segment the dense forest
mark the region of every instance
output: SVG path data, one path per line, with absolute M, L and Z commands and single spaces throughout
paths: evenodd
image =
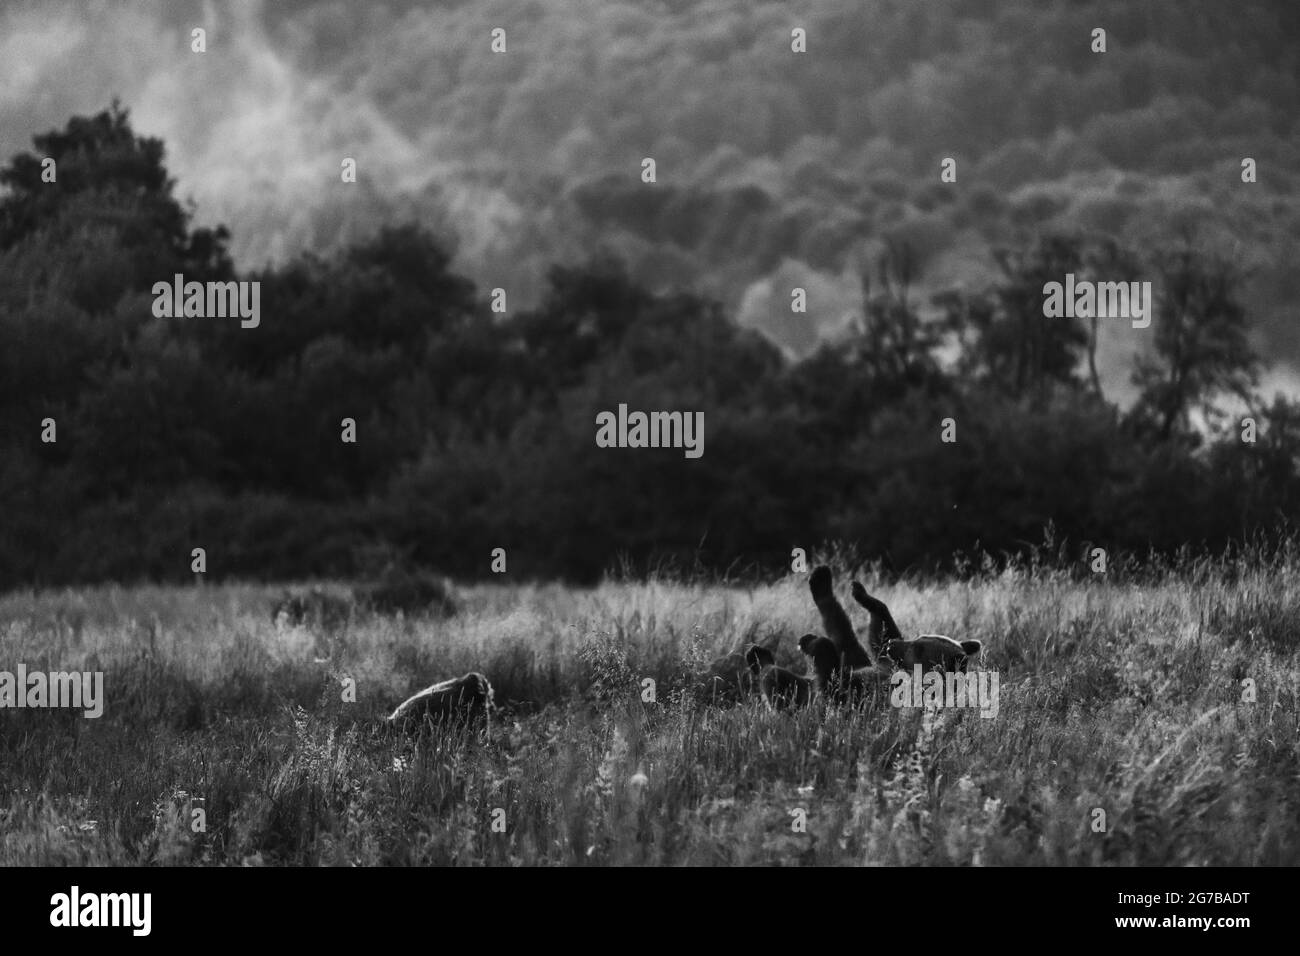
M 689 292 L 649 293 L 612 257 L 552 269 L 540 305 L 494 313 L 489 294 L 452 270 L 449 253 L 419 225 L 395 225 L 329 256 L 306 253 L 260 271 L 236 273 L 225 228 L 194 228 L 194 210 L 177 202 L 160 140 L 139 136 L 118 106 L 40 136 L 0 172 L 0 587 L 188 578 L 191 548 L 206 548 L 209 576 L 285 579 L 359 574 L 381 553 L 464 579 L 488 574 L 492 548 L 506 548 L 511 576 L 590 580 L 612 567 L 771 571 L 789 566 L 791 549 L 837 542 L 892 569 L 952 569 L 956 553 L 1017 551 L 1051 532 L 1079 556 L 1090 542 L 1116 553 L 1213 547 L 1286 528 L 1300 505 L 1300 404 L 1258 397 L 1242 271 L 1188 233 L 1162 248 L 1135 250 L 1085 232 L 1046 232 L 997 254 L 1001 276 L 980 294 L 951 292 L 918 302 L 910 247 L 889 243 L 863 285 L 863 318 L 847 337 L 796 362 L 756 331 L 740 328 L 717 303 Z M 1093 346 L 1099 320 L 1043 317 L 1043 284 L 1066 274 L 1147 277 L 1161 290 L 1147 348 L 1131 370 L 1138 401 L 1120 410 L 1097 387 Z M 694 460 L 673 449 L 599 449 L 594 441 L 596 412 L 617 407 L 705 412 L 705 455 Z M 261 324 L 245 330 L 237 319 L 153 317 L 151 287 L 180 271 L 189 280 L 236 278 L 261 282 Z M 42 157 L 57 160 L 57 183 L 42 182 Z M 341 441 L 342 419 L 356 420 L 356 443 Z M 943 420 L 953 419 L 956 441 L 941 441 Z M 921 319 L 922 303 L 942 317 Z
M 99 91 L 112 90 L 131 106 L 138 126 L 167 142 L 169 165 L 208 224 L 229 223 L 231 256 L 242 265 L 283 261 L 300 249 L 337 252 L 391 223 L 413 219 L 432 227 L 461 272 L 485 289 L 507 286 L 514 307 L 532 308 L 548 293 L 548 268 L 606 248 L 651 292 L 679 285 L 720 302 L 742 326 L 759 329 L 792 356 L 805 357 L 858 309 L 863 243 L 907 242 L 915 260 L 919 310 L 949 286 L 974 290 L 998 275 L 996 249 L 1027 244 L 1039 232 L 1086 227 L 1142 249 L 1163 244 L 1191 221 L 1235 251 L 1252 276 L 1243 292 L 1257 348 L 1300 362 L 1300 274 L 1293 265 L 1300 257 L 1300 5 L 1282 0 L 570 0 L 374 0 L 363 5 L 340 2 L 98 4 L 49 2 L 0 6 L 0 89 L 0 157 L 28 147 L 30 135 L 100 106 Z M 1108 396 L 1129 404 L 1132 340 L 1104 330 L 1097 369 Z M 809 288 L 813 303 L 804 321 L 788 322 L 790 286 Z M 647 192 L 635 174 L 647 155 L 658 161 L 658 187 Z M 212 48 L 202 57 L 189 52 L 189 30 L 206 24 Z M 508 28 L 508 53 L 494 56 L 487 46 L 495 27 Z M 357 158 L 357 183 L 339 184 L 339 158 Z M 1242 186 L 1240 162 L 1247 155 L 1259 163 L 1258 182 Z M 792 54 L 790 32 L 805 27 L 809 52 Z M 939 182 L 940 162 L 955 160 L 957 183 Z M 1091 31 L 1107 30 L 1107 52 L 1093 53 Z

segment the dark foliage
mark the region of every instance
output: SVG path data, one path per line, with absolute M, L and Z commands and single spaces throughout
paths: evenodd
M 921 321 L 908 293 L 913 267 L 905 248 L 891 248 L 864 294 L 864 323 L 849 340 L 792 365 L 765 339 L 732 323 L 715 304 L 688 294 L 654 295 L 637 286 L 614 260 L 553 270 L 545 300 L 531 312 L 496 314 L 423 229 L 401 225 L 328 259 L 310 255 L 244 278 L 262 282 L 262 325 L 243 330 L 236 319 L 154 318 L 151 287 L 178 272 L 197 280 L 234 278 L 222 230 L 192 230 L 163 164 L 162 143 L 137 137 L 118 107 L 41 137 L 0 172 L 0 503 L 0 587 L 187 577 L 192 547 L 205 547 L 211 576 L 290 578 L 368 573 L 362 554 L 387 547 L 414 565 L 460 578 L 487 575 L 493 548 L 506 548 L 511 576 L 591 580 L 610 567 L 775 570 L 788 565 L 791 549 L 838 540 L 894 569 L 946 566 L 958 550 L 1018 551 L 1052 523 L 1059 538 L 1117 549 L 1172 551 L 1188 543 L 1213 547 L 1287 525 L 1300 502 L 1300 409 L 1280 399 L 1266 409 L 1255 395 L 1238 274 L 1185 243 L 1147 263 L 1175 292 L 1155 319 L 1153 348 L 1136 372 L 1142 395 L 1130 415 L 1103 401 L 1091 365 L 1096 328 L 1042 317 L 1042 282 L 1132 255 L 1077 236 L 1047 236 L 1002 256 L 1002 279 L 984 294 L 944 296 L 945 323 Z M 601 449 L 594 443 L 596 414 L 625 402 L 631 410 L 704 411 L 704 457 L 688 460 L 680 449 Z M 1227 393 L 1255 406 L 1259 441 L 1243 443 L 1239 423 L 1212 414 Z M 58 183 L 41 182 L 41 156 L 58 159 Z M 958 441 L 940 442 L 943 419 L 957 422 Z M 343 419 L 356 420 L 356 444 L 341 441 Z M 44 419 L 56 421 L 57 443 L 40 441 Z

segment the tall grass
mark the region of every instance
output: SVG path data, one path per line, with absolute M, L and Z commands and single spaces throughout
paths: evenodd
M 58 710 L 0 710 L 0 864 L 1046 864 L 1069 865 L 1294 864 L 1300 861 L 1300 752 L 1297 745 L 1300 560 L 1241 556 L 1081 579 L 1034 560 L 948 582 L 868 583 L 889 604 L 906 635 L 926 631 L 980 639 L 1001 683 L 999 716 L 892 709 L 883 698 L 866 708 L 777 714 L 752 701 L 730 709 L 700 706 L 686 689 L 700 663 L 747 640 L 778 642 L 778 662 L 802 670 L 795 638 L 821 628 L 801 575 L 756 588 L 668 580 L 610 581 L 589 591 L 540 586 L 472 588 L 456 618 L 406 621 L 367 617 L 333 632 L 274 628 L 269 611 L 278 591 L 259 587 L 96 589 L 0 598 L 0 669 L 103 670 L 107 703 L 100 720 Z M 473 669 L 485 671 L 508 713 L 487 728 L 435 728 L 414 739 L 390 734 L 378 719 L 416 688 Z M 356 681 L 356 703 L 343 701 L 343 679 Z M 1255 702 L 1242 701 L 1245 679 L 1254 680 Z M 646 677 L 654 680 L 654 702 L 643 701 Z

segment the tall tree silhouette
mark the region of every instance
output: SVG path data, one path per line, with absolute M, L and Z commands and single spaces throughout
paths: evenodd
M 1153 322 L 1154 352 L 1138 357 L 1132 381 L 1142 390 L 1133 417 L 1166 440 L 1180 431 L 1189 433 L 1191 411 L 1199 410 L 1212 420 L 1218 414 L 1213 399 L 1226 392 L 1248 402 L 1257 379 L 1258 361 L 1248 343 L 1246 314 L 1237 297 L 1243 276 L 1231 262 L 1196 249 L 1187 235 L 1179 248 L 1155 255 L 1159 308 Z
M 890 243 L 876 259 L 874 290 L 870 268 L 862 268 L 862 293 L 864 316 L 861 336 L 856 340 L 855 357 L 858 364 L 868 371 L 873 381 L 880 383 L 892 394 L 900 394 L 908 388 L 926 385 L 939 376 L 934 352 L 941 342 L 941 330 L 921 319 L 910 297 L 911 286 L 916 277 L 915 257 L 909 245 Z
M 1045 283 L 1063 282 L 1067 273 L 1081 274 L 1084 260 L 1084 242 L 1074 236 L 1045 236 L 1026 249 L 1002 249 L 994 253 L 1003 277 L 994 287 L 979 295 L 942 294 L 936 300 L 946 311 L 946 325 L 963 353 L 958 359 L 960 372 L 974 379 L 991 382 L 1008 396 L 1044 398 L 1053 385 L 1078 386 L 1075 371 L 1089 341 L 1088 331 L 1079 317 L 1046 317 L 1043 311 Z
M 177 267 L 208 276 L 229 276 L 231 266 L 226 249 L 228 231 L 223 227 L 189 230 L 191 215 L 173 196 L 174 183 L 163 164 L 164 146 L 160 139 L 135 135 L 127 111 L 115 100 L 110 108 L 90 117 L 72 117 L 63 131 L 52 131 L 32 137 L 36 152 L 21 152 L 0 170 L 0 183 L 8 189 L 0 204 L 0 252 L 11 247 L 40 229 L 61 227 L 74 231 L 90 223 L 116 228 L 119 242 L 129 246 L 152 246 L 154 255 L 170 260 L 155 262 L 158 272 Z M 56 176 L 54 183 L 43 180 L 45 159 L 54 159 Z

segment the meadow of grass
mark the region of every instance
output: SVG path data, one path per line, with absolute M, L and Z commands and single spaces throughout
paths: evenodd
M 1300 560 L 1269 561 L 1200 561 L 1134 576 L 1083 579 L 1036 565 L 974 574 L 964 581 L 867 584 L 889 603 L 906 636 L 927 630 L 985 642 L 982 665 L 1000 672 L 999 713 L 896 711 L 883 699 L 866 708 L 774 713 L 755 700 L 729 709 L 698 704 L 687 690 L 692 670 L 746 640 L 779 640 L 779 661 L 802 671 L 796 638 L 821 628 L 801 574 L 758 588 L 671 580 L 609 581 L 588 591 L 546 585 L 466 587 L 461 614 L 447 619 L 362 618 L 330 632 L 273 626 L 269 611 L 281 589 L 258 586 L 97 588 L 0 597 L 0 669 L 104 671 L 106 705 L 97 721 L 63 710 L 0 710 L 0 865 L 835 864 L 1267 865 L 1300 863 L 1300 751 L 1297 746 L 1300 636 Z M 484 729 L 435 729 L 413 739 L 390 733 L 379 719 L 411 691 L 475 668 L 487 673 L 508 713 Z M 342 700 L 345 676 L 356 680 L 356 703 Z M 643 679 L 655 680 L 655 702 L 642 701 Z M 1255 702 L 1243 700 L 1246 678 L 1254 680 Z M 205 830 L 193 831 L 196 807 L 205 814 Z

